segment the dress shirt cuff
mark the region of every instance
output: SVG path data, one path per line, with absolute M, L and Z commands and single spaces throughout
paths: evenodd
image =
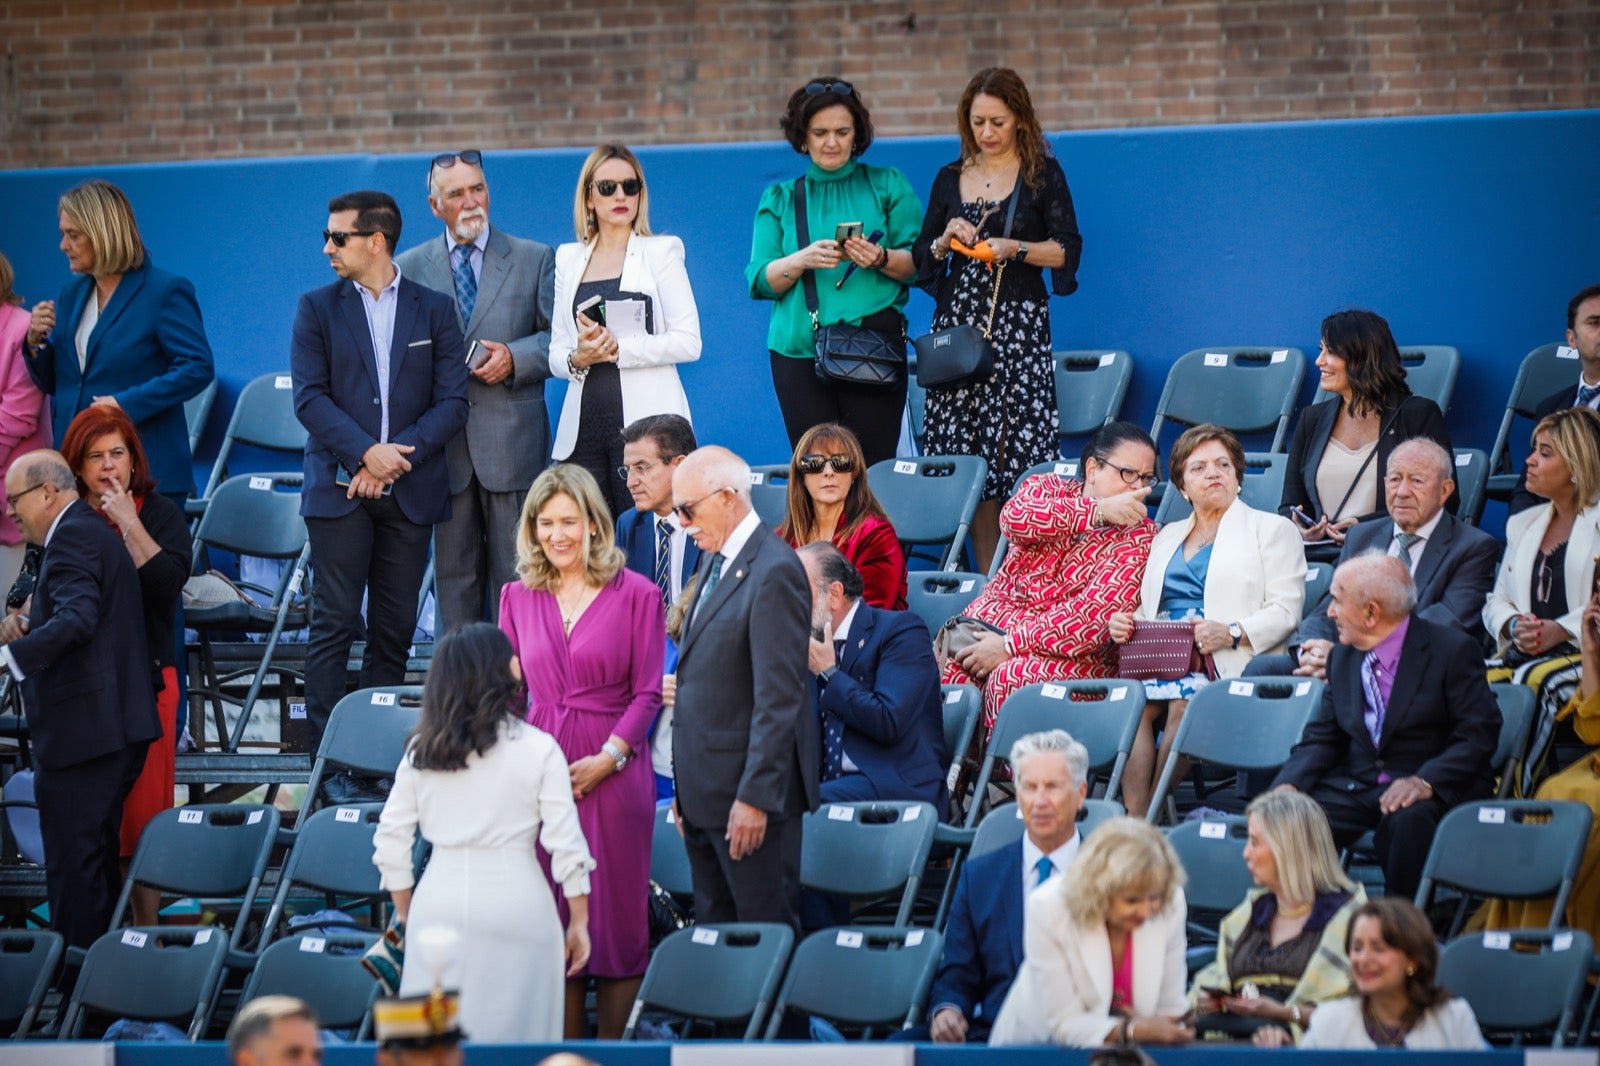
M 15 660 L 10 647 L 6 646 L 0 646 L 0 668 L 8 670 L 17 681 L 25 681 L 25 675 Z

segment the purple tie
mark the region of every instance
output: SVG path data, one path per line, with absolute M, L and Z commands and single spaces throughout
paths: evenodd
M 1379 745 L 1386 709 L 1386 702 L 1383 695 L 1379 678 L 1379 663 L 1376 650 L 1372 650 L 1364 656 L 1361 668 L 1361 675 L 1366 704 L 1364 719 L 1375 748 Z

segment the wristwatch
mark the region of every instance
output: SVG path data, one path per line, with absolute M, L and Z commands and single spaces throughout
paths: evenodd
M 825 687 L 832 679 L 838 671 L 837 665 L 830 665 L 816 675 L 819 682 Z
M 623 754 L 620 748 L 608 739 L 602 746 L 602 752 L 612 758 L 615 762 L 617 771 L 621 772 L 630 760 L 629 756 Z
M 1237 622 L 1231 622 L 1227 627 L 1229 635 L 1232 639 L 1232 648 L 1237 649 L 1241 641 L 1243 634 L 1242 626 Z
M 1025 242 L 1019 242 L 1016 258 L 1025 260 L 1027 254 L 1030 246 Z

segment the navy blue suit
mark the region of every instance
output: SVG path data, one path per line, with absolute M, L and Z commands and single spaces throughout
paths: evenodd
M 843 752 L 861 771 L 821 784 L 822 802 L 868 799 L 926 801 L 941 810 L 945 807 L 947 759 L 943 751 L 942 696 L 938 670 L 925 625 L 914 613 L 882 610 L 860 601 L 839 658 L 838 671 L 819 693 L 820 712 L 843 721 Z M 870 785 L 870 794 L 863 794 L 862 784 Z
M 135 425 L 153 477 L 161 492 L 181 496 L 194 488 L 184 402 L 203 391 L 216 375 L 193 285 L 188 280 L 150 265 L 147 257 L 144 267 L 125 272 L 89 336 L 86 362 L 80 370 L 75 335 L 95 286 L 92 276 L 76 276 L 64 286 L 56 300 L 57 324 L 37 355 L 27 357 L 29 374 L 42 391 L 51 396 L 55 447 L 59 448 L 70 421 L 98 396 L 114 396 Z
M 985 1039 L 1023 961 L 1024 948 L 1023 933 L 1025 903 L 1022 874 L 1023 844 L 1020 840 L 967 861 L 960 872 L 945 933 L 944 953 L 929 996 L 929 1020 L 942 1006 L 958 1007 L 969 1022 L 968 1041 Z
M 637 508 L 629 508 L 616 519 L 616 538 L 618 547 L 624 551 L 628 568 L 654 581 L 656 553 L 656 516 L 652 514 L 641 514 Z M 700 550 L 692 538 L 685 538 L 681 572 L 673 575 L 675 587 L 682 587 L 693 574 L 699 562 Z

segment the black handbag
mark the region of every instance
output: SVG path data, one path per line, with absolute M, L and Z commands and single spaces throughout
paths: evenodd
M 893 388 L 903 380 L 905 369 L 905 342 L 903 325 L 897 335 L 863 325 L 833 324 L 822 328 L 818 323 L 818 300 L 815 279 L 811 270 L 804 270 L 802 277 L 802 287 L 815 334 L 816 354 L 814 366 L 817 377 L 823 380 L 876 389 Z M 805 177 L 795 181 L 796 232 L 801 248 L 809 245 L 809 229 L 805 206 Z M 893 313 L 895 319 L 902 322 L 897 311 Z
M 995 270 L 988 321 L 982 330 L 974 324 L 964 324 L 929 333 L 913 341 L 917 356 L 917 380 L 923 388 L 953 388 L 987 380 L 994 372 L 996 350 L 990 339 L 998 301 L 998 292 L 1006 264 L 1003 260 Z M 1020 183 L 1008 207 L 1002 236 L 1009 239 L 1017 203 L 1021 197 Z

